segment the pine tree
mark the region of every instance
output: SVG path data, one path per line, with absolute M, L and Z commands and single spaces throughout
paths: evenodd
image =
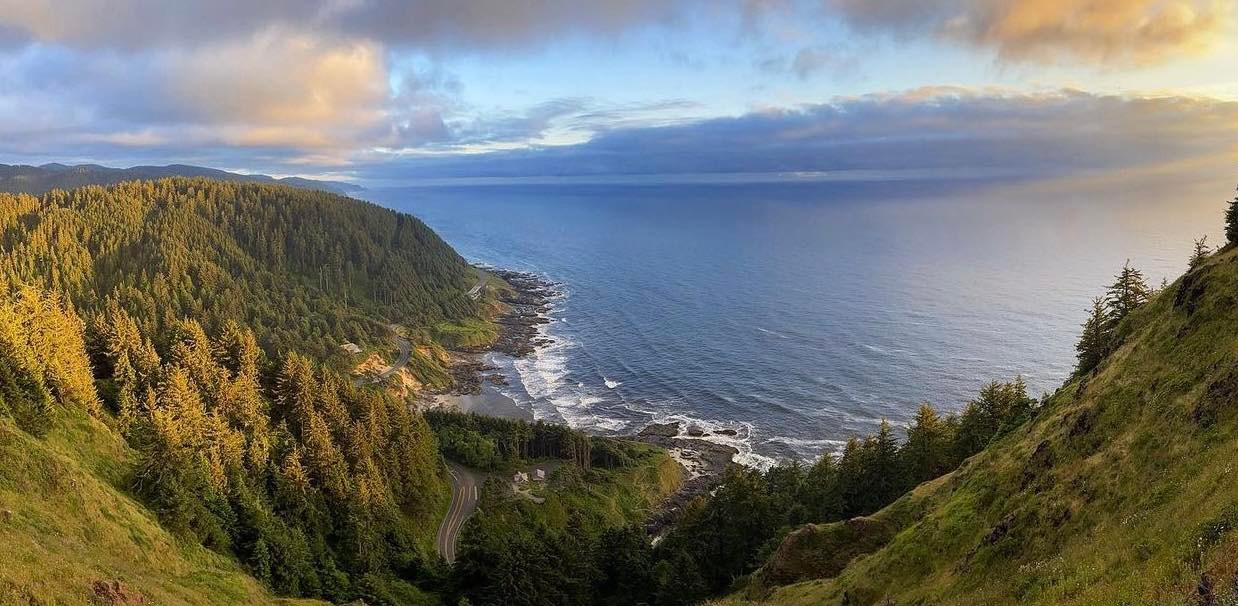
M 1088 373 L 1098 365 L 1108 352 L 1112 337 L 1112 325 L 1104 299 L 1098 297 L 1093 300 L 1092 308 L 1088 317 L 1082 327 L 1082 333 L 1076 346 L 1077 356 L 1076 373 L 1080 375 Z
M 951 458 L 949 451 L 953 437 L 950 433 L 950 428 L 928 402 L 919 407 L 913 424 L 906 429 L 907 441 L 900 450 L 900 455 L 903 460 L 903 467 L 907 475 L 909 487 L 939 476 L 950 469 Z
M 1150 295 L 1150 289 L 1141 272 L 1131 266 L 1129 259 L 1123 267 L 1115 277 L 1115 282 L 1108 288 L 1106 300 L 1111 323 L 1115 325 L 1123 319 L 1132 311 L 1147 301 Z
M 905 482 L 899 462 L 899 447 L 891 425 L 887 420 L 882 419 L 877 433 L 866 441 L 866 448 L 870 451 L 867 459 L 870 488 L 868 496 L 872 499 L 865 508 L 867 513 L 874 511 L 892 500 L 898 494 L 902 492 Z
M 843 517 L 850 517 L 855 508 L 852 504 L 857 502 L 865 489 L 864 484 L 862 459 L 863 455 L 862 443 L 859 438 L 853 436 L 846 442 L 838 459 L 837 480 L 843 508 Z
M 1203 264 L 1203 263 L 1212 252 L 1210 248 L 1207 244 L 1207 236 L 1205 235 L 1194 242 L 1194 249 L 1188 265 L 1188 271 L 1193 271 Z
M 1230 202 L 1225 214 L 1227 246 L 1233 246 L 1238 243 L 1238 194 Z

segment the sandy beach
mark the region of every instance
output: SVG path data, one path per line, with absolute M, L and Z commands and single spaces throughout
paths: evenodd
M 504 418 L 524 420 L 530 422 L 535 421 L 532 412 L 520 407 L 509 397 L 499 392 L 497 388 L 487 382 L 482 382 L 480 394 L 445 394 L 436 396 L 435 406 L 446 409 Z

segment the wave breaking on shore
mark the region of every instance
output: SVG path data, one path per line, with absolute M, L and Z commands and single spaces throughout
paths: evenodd
M 777 459 L 755 452 L 755 429 L 752 423 L 699 418 L 681 410 L 670 411 L 626 396 L 615 389 L 626 383 L 608 376 L 580 377 L 573 373 L 571 361 L 585 346 L 566 333 L 563 312 L 571 293 L 565 286 L 544 276 L 526 272 L 486 268 L 511 284 L 518 294 L 507 304 L 515 306 L 514 316 L 522 319 L 518 325 L 534 331 L 523 336 L 529 348 L 516 347 L 491 357 L 490 361 L 514 380 L 498 390 L 522 408 L 530 410 L 536 420 L 562 422 L 576 429 L 607 435 L 635 434 L 652 425 L 678 426 L 677 438 L 703 441 L 734 450 L 732 462 L 760 469 L 767 469 L 777 463 Z M 512 325 L 510 319 L 503 327 Z

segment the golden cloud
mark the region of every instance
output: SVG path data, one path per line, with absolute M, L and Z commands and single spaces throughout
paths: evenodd
M 387 98 L 387 71 L 382 51 L 370 43 L 357 41 L 329 43 L 304 34 L 290 34 L 277 30 L 270 30 L 242 43 L 224 45 L 175 56 L 165 64 L 161 78 L 172 101 L 211 120 L 226 124 L 252 124 L 267 127 L 309 127 L 328 132 L 341 129 L 368 128 L 382 119 Z
M 929 33 L 979 46 L 994 48 L 1004 60 L 1050 62 L 1083 60 L 1098 63 L 1147 64 L 1206 51 L 1231 28 L 1238 3 L 1234 0 L 921 0 L 909 3 L 905 0 L 826 0 L 829 5 L 840 12 L 846 20 L 860 27 L 886 29 L 906 34 Z

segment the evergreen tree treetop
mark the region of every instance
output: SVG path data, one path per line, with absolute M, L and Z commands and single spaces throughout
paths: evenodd
M 1115 281 L 1108 289 L 1106 299 L 1111 321 L 1115 324 L 1123 319 L 1128 314 L 1148 300 L 1152 292 L 1140 270 L 1133 268 L 1128 260 L 1115 277 Z
M 1188 271 L 1192 271 L 1202 265 L 1203 263 L 1212 252 L 1211 248 L 1207 245 L 1207 236 L 1205 235 L 1194 242 L 1194 248 L 1188 264 Z
M 1237 195 L 1230 201 L 1225 214 L 1225 230 L 1227 242 L 1227 246 L 1232 246 L 1238 243 L 1238 195 Z
M 1102 297 L 1093 298 L 1092 306 L 1088 318 L 1084 323 L 1082 333 L 1076 346 L 1077 358 L 1076 373 L 1083 374 L 1089 372 L 1097 366 L 1107 353 L 1112 337 L 1112 325 L 1107 305 Z

